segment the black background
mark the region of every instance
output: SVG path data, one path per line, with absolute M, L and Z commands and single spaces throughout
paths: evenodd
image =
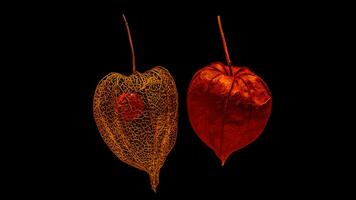
M 32 66 L 23 68 L 24 81 L 28 79 L 27 74 L 36 76 L 24 86 L 33 88 L 29 91 L 24 90 L 23 94 L 30 98 L 27 102 L 30 116 L 27 124 L 34 130 L 32 135 L 24 135 L 22 139 L 26 145 L 26 157 L 11 157 L 27 167 L 18 171 L 23 175 L 19 184 L 28 189 L 28 193 L 40 195 L 91 197 L 96 194 L 119 199 L 133 199 L 137 197 L 148 199 L 165 199 L 189 197 L 211 197 L 241 199 L 257 197 L 279 197 L 286 198 L 315 191 L 314 184 L 323 180 L 316 162 L 321 159 L 320 150 L 312 151 L 311 139 L 321 134 L 311 127 L 305 129 L 311 122 L 306 110 L 304 119 L 299 118 L 296 113 L 304 112 L 305 101 L 312 102 L 317 101 L 303 98 L 309 90 L 301 89 L 306 86 L 315 92 L 309 76 L 305 76 L 305 70 L 297 70 L 312 65 L 317 70 L 314 59 L 318 55 L 312 52 L 314 47 L 320 44 L 320 39 L 312 29 L 325 22 L 307 16 L 310 10 L 292 5 L 269 4 L 243 5 L 225 4 L 217 5 L 207 3 L 195 6 L 166 5 L 162 4 L 148 6 L 137 3 L 125 4 L 121 2 L 90 3 L 85 2 L 73 4 L 44 5 L 46 9 L 27 18 L 22 18 L 24 30 L 28 32 L 22 38 L 24 46 L 21 50 L 30 53 L 23 59 L 31 62 Z M 92 112 L 92 101 L 95 88 L 100 79 L 111 71 L 129 75 L 131 71 L 131 57 L 127 35 L 121 16 L 124 12 L 130 26 L 136 54 L 137 71 L 143 72 L 157 65 L 166 67 L 175 79 L 179 96 L 179 125 L 177 141 L 160 173 L 160 183 L 156 194 L 151 190 L 148 175 L 119 161 L 103 141 L 96 127 Z M 272 114 L 262 135 L 253 143 L 231 155 L 222 168 L 213 152 L 195 134 L 189 122 L 186 107 L 186 95 L 189 82 L 196 71 L 212 61 L 225 62 L 216 16 L 220 14 L 233 65 L 247 66 L 264 80 L 270 88 L 273 98 Z

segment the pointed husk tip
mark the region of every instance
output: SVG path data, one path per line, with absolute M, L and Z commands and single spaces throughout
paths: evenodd
M 155 172 L 153 173 L 149 173 L 150 178 L 150 182 L 152 190 L 156 193 L 157 187 L 159 183 L 159 172 Z

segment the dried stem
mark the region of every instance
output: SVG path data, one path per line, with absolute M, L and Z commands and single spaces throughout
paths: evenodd
M 227 63 L 228 67 L 229 65 L 230 75 L 232 75 L 232 69 L 231 62 L 229 54 L 228 49 L 226 42 L 225 37 L 222 26 L 220 17 L 219 15 L 217 16 L 220 32 L 221 36 L 224 49 L 226 59 Z
M 124 14 L 122 16 L 124 20 L 126 28 L 128 35 L 128 37 L 131 49 L 132 61 L 132 68 L 134 74 L 136 72 L 136 68 L 135 57 L 134 48 L 132 40 L 130 31 L 129 26 Z

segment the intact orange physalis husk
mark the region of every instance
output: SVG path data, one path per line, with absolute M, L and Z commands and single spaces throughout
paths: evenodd
M 195 132 L 200 138 L 205 143 L 211 148 L 220 159 L 222 166 L 231 154 L 236 151 L 243 148 L 258 138 L 264 129 L 266 125 L 270 115 L 272 107 L 272 99 L 270 91 L 266 83 L 259 77 L 246 67 L 231 67 L 232 74 L 228 75 L 229 67 L 219 62 L 214 62 L 199 70 L 194 76 L 188 88 L 187 103 L 188 113 L 190 121 Z
M 177 133 L 178 109 L 178 94 L 174 80 L 168 71 L 162 67 L 156 67 L 144 73 L 136 72 L 129 76 L 125 76 L 118 73 L 111 73 L 104 77 L 99 83 L 95 92 L 93 106 L 95 120 L 101 135 L 108 146 L 112 151 L 120 160 L 149 174 L 151 182 L 151 187 L 155 192 L 159 181 L 159 172 L 164 163 L 167 156 L 175 144 Z

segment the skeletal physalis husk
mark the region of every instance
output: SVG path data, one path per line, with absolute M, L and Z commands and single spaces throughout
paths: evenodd
M 93 107 L 95 120 L 100 133 L 105 142 L 115 155 L 122 161 L 148 173 L 150 177 L 152 189 L 155 191 L 159 181 L 159 172 L 164 163 L 167 156 L 175 144 L 177 133 L 178 109 L 178 94 L 174 80 L 168 71 L 162 67 L 156 67 L 143 73 L 136 72 L 129 76 L 125 76 L 118 73 L 110 73 L 101 80 L 97 86 L 94 97 Z

